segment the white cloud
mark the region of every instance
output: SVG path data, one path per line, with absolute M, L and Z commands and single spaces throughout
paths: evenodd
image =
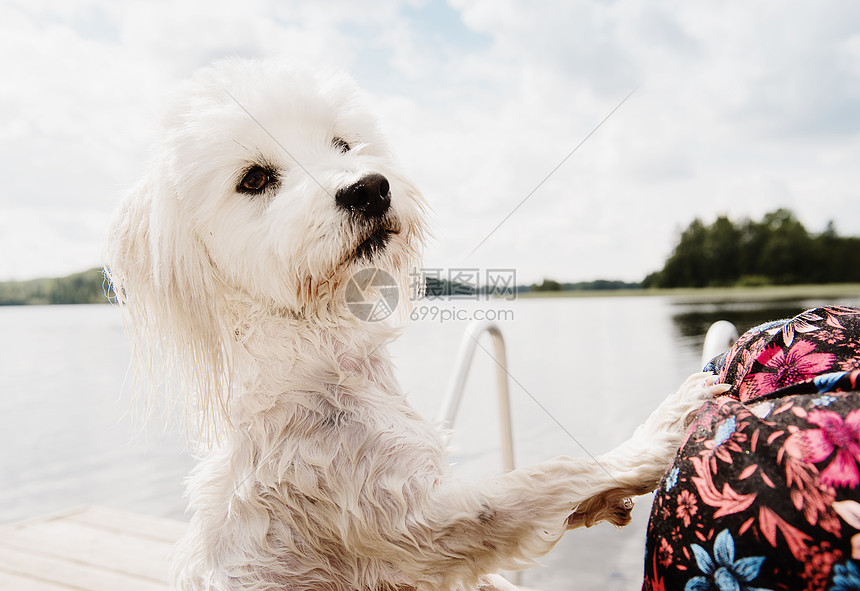
M 860 6 L 848 1 L 727 3 L 636 0 L 528 3 L 511 0 L 455 0 L 451 10 L 438 2 L 317 3 L 297 1 L 67 2 L 36 0 L 0 4 L 0 51 L 17 57 L 0 62 L 0 76 L 16 83 L 0 87 L 0 162 L 6 182 L 0 196 L 3 248 L 14 248 L 15 238 L 29 241 L 18 257 L 0 257 L 0 279 L 76 271 L 98 260 L 97 239 L 63 232 L 63 224 L 92 231 L 141 172 L 159 97 L 173 84 L 216 56 L 278 53 L 349 70 L 367 90 L 399 154 L 434 204 L 437 240 L 428 251 L 427 266 L 517 267 L 521 280 L 610 278 L 639 279 L 662 264 L 679 229 L 698 216 L 707 220 L 721 214 L 756 217 L 776 207 L 791 207 L 813 232 L 834 218 L 840 232 L 860 234 L 859 172 L 856 163 L 860 137 Z M 470 257 L 465 256 L 634 88 L 639 90 Z
M 3 254 L 3 269 L 8 276 L 18 278 L 55 277 L 100 266 L 102 248 L 106 239 L 109 214 L 103 210 L 73 209 L 57 208 L 49 211 L 21 207 L 0 209 L 0 250 Z M 38 261 L 38 266 L 34 266 L 34 261 Z

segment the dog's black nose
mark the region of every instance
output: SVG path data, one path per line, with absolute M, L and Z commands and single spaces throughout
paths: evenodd
M 370 217 L 379 217 L 386 213 L 390 206 L 391 199 L 389 182 L 382 174 L 372 173 L 363 177 L 351 185 L 338 190 L 335 196 L 336 203 L 343 208 Z

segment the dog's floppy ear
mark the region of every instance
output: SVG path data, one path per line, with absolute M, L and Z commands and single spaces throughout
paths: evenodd
M 127 332 L 130 336 L 137 389 L 153 392 L 164 390 L 169 401 L 178 397 L 195 405 L 195 421 L 200 435 L 209 436 L 226 417 L 232 384 L 231 353 L 228 348 L 230 327 L 222 285 L 204 247 L 182 215 L 179 188 L 165 175 L 155 171 L 125 197 L 114 219 L 109 236 L 106 271 L 116 303 L 123 309 Z

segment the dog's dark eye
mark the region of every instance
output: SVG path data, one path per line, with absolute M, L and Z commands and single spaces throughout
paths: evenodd
M 347 152 L 351 149 L 349 143 L 341 137 L 334 137 L 332 140 L 332 146 L 337 149 L 343 153 Z
M 261 193 L 276 180 L 274 173 L 259 166 L 254 166 L 246 172 L 237 187 L 237 191 L 241 193 L 256 194 Z

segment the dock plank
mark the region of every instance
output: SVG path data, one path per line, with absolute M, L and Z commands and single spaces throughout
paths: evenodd
M 30 589 L 46 591 L 74 590 L 93 591 L 166 591 L 169 569 L 169 554 L 175 542 L 185 530 L 186 524 L 160 518 L 153 518 L 100 507 L 87 507 L 6 526 L 0 528 L 0 589 Z
M 5 533 L 0 545 L 69 560 L 108 570 L 130 573 L 154 581 L 167 581 L 166 564 L 170 546 L 167 544 L 124 534 L 111 532 L 106 535 L 105 530 L 67 520 L 54 520 Z
M 184 534 L 187 528 L 187 523 L 170 519 L 143 515 L 102 507 L 87 507 L 86 511 L 71 514 L 67 517 L 74 522 L 83 523 L 110 531 L 140 536 L 167 542 L 173 544 Z
M 135 591 L 163 591 L 168 587 L 165 583 L 146 580 L 134 576 L 101 569 L 90 565 L 82 564 L 61 557 L 49 556 L 5 547 L 0 553 L 0 581 L 4 580 L 1 573 L 7 573 L 20 577 L 26 577 L 48 585 L 52 589 L 73 589 L 87 591 L 105 591 L 112 590 Z
M 184 522 L 140 515 L 102 507 L 84 507 L 0 527 L 0 591 L 168 591 L 169 555 L 175 542 L 182 536 L 187 526 Z
M 28 576 L 21 576 L 0 570 L 0 590 L 5 591 L 80 591 L 79 587 L 72 587 L 41 581 Z

